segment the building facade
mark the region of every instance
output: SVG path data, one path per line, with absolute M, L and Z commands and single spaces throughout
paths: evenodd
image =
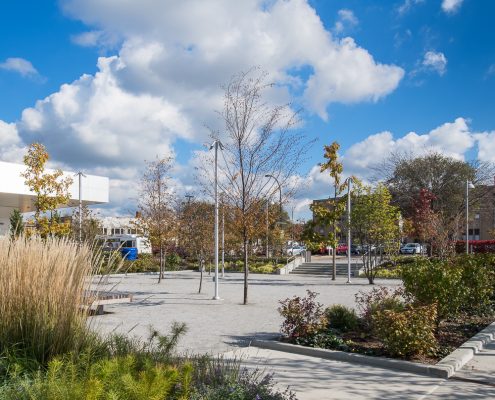
M 21 175 L 26 169 L 26 165 L 4 162 L 0 161 L 0 235 L 7 235 L 10 229 L 9 222 L 9 217 L 16 208 L 22 213 L 35 212 L 34 202 L 36 196 L 25 184 L 25 180 Z M 83 204 L 90 205 L 109 203 L 109 178 L 92 175 L 86 175 L 81 182 L 81 196 Z M 77 177 L 74 172 L 69 172 L 63 171 L 63 178 L 71 177 L 73 182 L 69 189 L 70 202 L 60 208 L 76 207 L 79 203 L 79 182 Z M 48 174 L 54 171 L 47 169 Z

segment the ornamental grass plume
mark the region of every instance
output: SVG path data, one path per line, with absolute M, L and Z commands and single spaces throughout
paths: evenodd
M 95 263 L 99 257 L 86 245 L 79 246 L 69 239 L 51 238 L 44 239 L 34 236 L 29 238 L 23 237 L 13 240 L 8 237 L 0 237 L 0 356 L 8 355 L 45 364 L 54 356 L 79 350 L 88 336 L 87 313 L 82 311 L 84 290 L 88 288 Z

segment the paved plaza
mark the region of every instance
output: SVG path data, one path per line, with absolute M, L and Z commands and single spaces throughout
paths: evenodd
M 133 302 L 106 306 L 106 315 L 91 317 L 92 327 L 101 332 L 119 332 L 146 338 L 150 326 L 161 332 L 167 333 L 173 321 L 186 322 L 188 331 L 181 341 L 178 350 L 190 353 L 221 353 L 243 359 L 246 365 L 273 373 L 278 385 L 282 388 L 289 386 L 295 391 L 299 400 L 339 399 L 495 399 L 495 389 L 493 378 L 495 363 L 494 347 L 489 347 L 457 374 L 458 378 L 447 380 L 402 372 L 251 347 L 247 347 L 253 338 L 263 339 L 277 335 L 282 320 L 277 311 L 278 301 L 295 295 L 304 296 L 308 289 L 319 293 L 318 300 L 325 305 L 340 303 L 355 308 L 355 294 L 361 290 L 368 291 L 372 289 L 365 278 L 354 278 L 351 284 L 346 284 L 346 277 L 337 277 L 337 281 L 331 281 L 330 277 L 321 277 L 293 275 L 269 275 L 251 274 L 249 281 L 249 305 L 242 305 L 243 277 L 241 273 L 228 273 L 220 282 L 220 301 L 213 301 L 214 288 L 213 275 L 204 274 L 202 294 L 198 294 L 200 273 L 194 271 L 168 272 L 161 284 L 157 283 L 157 274 L 111 275 L 101 289 L 128 292 L 134 296 Z M 376 280 L 377 284 L 395 287 L 401 283 L 397 280 Z M 469 382 L 474 379 L 482 382 Z
M 97 330 L 104 332 L 114 331 L 124 333 L 130 332 L 140 337 L 146 337 L 150 326 L 163 333 L 167 332 L 173 321 L 184 322 L 188 325 L 188 332 L 180 342 L 179 349 L 191 352 L 201 352 L 218 353 L 231 350 L 232 346 L 247 345 L 252 338 L 262 338 L 275 335 L 279 332 L 281 320 L 277 310 L 279 300 L 296 295 L 304 296 L 307 289 L 319 293 L 317 300 L 325 305 L 340 303 L 351 307 L 355 306 L 354 295 L 360 290 L 372 290 L 367 280 L 362 278 L 355 278 L 351 284 L 347 284 L 345 277 L 337 277 L 337 281 L 331 281 L 331 277 L 313 277 L 286 275 L 271 275 L 251 274 L 249 280 L 249 305 L 242 305 L 243 293 L 243 275 L 239 273 L 228 273 L 220 281 L 220 301 L 211 300 L 214 294 L 213 275 L 204 274 L 202 293 L 198 294 L 200 273 L 196 271 L 185 271 L 181 272 L 168 272 L 160 284 L 157 283 L 158 274 L 111 275 L 101 289 L 128 292 L 134 296 L 133 302 L 104 307 L 107 314 L 92 318 L 91 324 Z M 377 283 L 396 287 L 401 282 L 394 280 L 377 280 Z

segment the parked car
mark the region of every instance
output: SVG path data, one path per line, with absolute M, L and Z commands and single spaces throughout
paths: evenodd
M 408 243 L 400 247 L 400 254 L 421 254 L 425 253 L 425 247 L 418 243 Z
M 287 255 L 289 256 L 293 256 L 298 255 L 305 251 L 306 249 L 304 246 L 296 245 L 295 246 L 287 248 Z
M 356 254 L 360 255 L 365 254 L 371 252 L 369 251 L 373 252 L 376 250 L 376 246 L 372 245 L 359 245 L 357 246 L 356 247 Z
M 348 248 L 347 244 L 342 243 L 337 245 L 336 254 L 339 255 L 343 255 L 347 254 L 347 250 Z

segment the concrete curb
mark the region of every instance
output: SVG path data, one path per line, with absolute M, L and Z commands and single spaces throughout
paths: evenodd
M 251 345 L 255 347 L 285 352 L 307 356 L 333 360 L 388 369 L 396 370 L 447 379 L 451 377 L 469 361 L 488 343 L 495 340 L 495 322 L 474 336 L 449 355 L 434 365 L 421 364 L 403 360 L 399 360 L 382 357 L 375 357 L 354 353 L 324 349 L 314 348 L 280 342 L 276 340 L 252 340 Z
M 452 375 L 451 367 L 446 366 L 428 365 L 415 363 L 407 361 L 391 359 L 382 357 L 373 357 L 360 354 L 331 350 L 307 347 L 274 341 L 259 340 L 255 340 L 250 344 L 255 347 L 314 357 L 370 366 L 387 369 L 398 370 L 417 374 L 437 377 L 445 379 Z
M 473 358 L 475 354 L 482 350 L 484 346 L 490 342 L 495 340 L 495 321 L 491 324 L 464 343 L 457 349 L 441 360 L 435 365 L 439 366 L 446 367 L 454 371 L 449 377 L 455 374 L 455 372 L 459 370 L 468 362 Z

